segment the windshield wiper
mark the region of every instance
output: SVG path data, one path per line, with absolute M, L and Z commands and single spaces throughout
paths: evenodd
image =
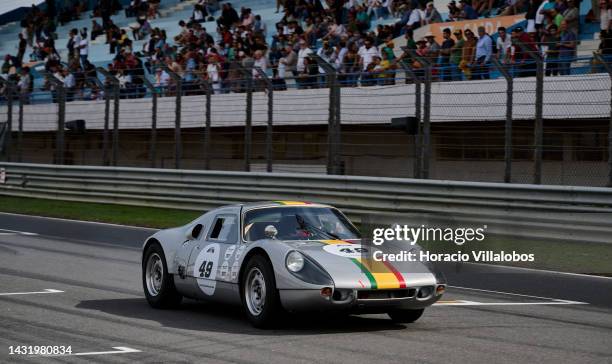
M 310 223 L 306 222 L 302 216 L 297 214 L 295 216 L 298 223 L 301 229 L 306 230 L 308 230 L 308 228 L 312 229 L 327 236 L 337 240 L 341 240 L 339 236 L 335 234 L 322 229 L 315 226 Z

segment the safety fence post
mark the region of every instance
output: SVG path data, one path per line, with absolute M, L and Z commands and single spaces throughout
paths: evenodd
M 405 48 L 414 60 L 415 60 L 421 65 L 423 72 L 424 92 L 422 135 L 421 150 L 421 168 L 420 178 L 428 179 L 430 174 L 431 142 L 431 125 L 430 121 L 431 115 L 431 94 L 432 72 L 432 65 L 430 61 L 420 56 L 412 49 Z
M 243 76 L 245 77 L 244 82 L 246 97 L 246 110 L 245 119 L 244 142 L 244 171 L 249 173 L 251 169 L 252 147 L 252 104 L 253 82 L 253 72 L 251 68 L 240 67 L 239 69 Z
M 341 159 L 341 104 L 340 95 L 341 91 L 338 83 L 337 72 L 334 66 L 329 63 L 318 56 L 311 56 L 325 73 L 329 95 L 328 133 L 327 170 L 327 174 L 342 174 Z
M 522 43 L 518 43 L 518 44 L 522 51 L 527 53 L 531 59 L 535 62 L 536 68 L 536 85 L 535 110 L 534 133 L 534 163 L 533 184 L 541 184 L 542 178 L 542 164 L 543 142 L 543 103 L 544 67 L 544 61 L 541 54 L 526 47 L 526 45 Z
M 112 90 L 113 106 L 113 123 L 112 146 L 112 159 L 111 163 L 113 167 L 118 165 L 119 147 L 119 120 L 120 98 L 120 83 L 117 78 L 102 67 L 98 67 L 97 69 L 105 78 L 105 83 L 111 85 L 111 88 L 106 87 L 105 94 L 108 90 Z M 111 105 L 107 103 L 108 107 Z
M 506 91 L 506 115 L 504 133 L 504 159 L 505 163 L 504 176 L 504 183 L 511 183 L 512 173 L 512 129 L 513 107 L 513 79 L 511 74 L 508 70 L 506 65 L 500 63 L 498 59 L 492 56 L 491 60 L 495 68 L 502 74 L 505 79 L 507 84 Z
M 155 85 L 144 76 L 140 76 L 145 86 L 151 94 L 152 105 L 151 114 L 151 131 L 149 145 L 149 160 L 151 168 L 155 168 L 157 164 L 157 123 L 158 97 L 159 90 L 155 86 Z
M 416 132 L 414 136 L 414 161 L 413 174 L 414 178 L 421 178 L 421 142 L 422 136 L 421 113 L 421 97 L 422 99 L 421 81 L 409 65 L 404 62 L 399 62 L 400 67 L 402 68 L 406 75 L 406 81 L 411 80 L 415 86 L 415 112 L 414 116 L 416 120 L 417 124 Z M 407 48 L 402 47 L 406 52 Z
M 14 86 L 13 82 L 7 81 L 0 77 L 0 85 L 2 85 L 4 89 L 4 95 L 7 101 L 7 118 L 6 127 L 4 131 L 4 140 L 0 140 L 0 150 L 3 150 L 6 160 L 10 162 L 11 160 L 12 129 L 13 113 L 13 104 Z
M 212 150 L 211 145 L 211 108 L 212 104 L 211 102 L 213 90 L 213 86 L 209 80 L 205 80 L 204 84 L 206 95 L 205 125 L 204 145 L 205 159 L 205 169 L 210 170 L 211 150 Z
M 18 123 L 17 146 L 17 161 L 21 163 L 23 160 L 23 134 L 24 112 L 25 96 L 19 91 L 19 98 Z
M 175 131 L 174 135 L 175 149 L 175 168 L 180 170 L 183 151 L 182 140 L 181 128 L 182 90 L 182 77 L 176 73 L 166 66 L 163 66 L 163 68 L 168 74 L 173 81 L 175 85 L 176 98 L 175 101 Z
M 55 99 L 58 105 L 57 127 L 56 136 L 56 148 L 54 158 L 54 163 L 56 164 L 63 165 L 65 161 L 65 114 L 66 92 L 63 83 L 50 73 L 43 72 L 47 79 L 54 89 Z
M 254 67 L 260 79 L 264 80 L 267 96 L 267 119 L 265 145 L 266 143 L 266 172 L 272 172 L 273 168 L 273 93 L 274 89 L 272 81 L 268 76 L 262 69 L 258 67 Z

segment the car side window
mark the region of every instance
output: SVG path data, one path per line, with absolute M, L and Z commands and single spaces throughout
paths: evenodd
M 216 217 L 213 223 L 209 234 L 208 239 L 209 240 L 228 243 L 235 243 L 237 240 L 237 218 L 232 215 L 221 215 Z

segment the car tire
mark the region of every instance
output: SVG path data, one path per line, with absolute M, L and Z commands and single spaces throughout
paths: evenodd
M 261 328 L 269 328 L 278 322 L 278 318 L 282 312 L 282 308 L 278 291 L 276 287 L 273 269 L 268 259 L 261 255 L 254 255 L 248 262 L 245 268 L 244 273 L 241 279 L 241 297 L 244 309 L 249 320 L 254 327 Z
M 173 308 L 179 305 L 183 296 L 179 294 L 175 287 L 172 275 L 168 273 L 166 259 L 162 247 L 157 243 L 152 243 L 146 250 L 143 256 L 142 267 L 142 282 L 145 295 L 148 302 L 152 307 L 162 309 Z
M 396 323 L 412 323 L 419 319 L 422 315 L 425 309 L 399 309 L 388 312 L 388 314 L 392 321 Z

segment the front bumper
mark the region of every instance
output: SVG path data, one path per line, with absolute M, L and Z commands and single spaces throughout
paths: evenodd
M 354 312 L 383 313 L 393 309 L 420 309 L 428 307 L 440 299 L 445 288 L 443 284 L 430 285 L 432 286 L 413 287 L 402 290 L 377 290 L 337 289 L 332 296 L 324 296 L 319 289 L 287 289 L 279 290 L 281 303 L 285 310 L 292 312 L 309 311 L 329 311 L 334 310 Z M 431 289 L 431 295 L 420 295 L 420 289 Z M 444 287 L 439 294 L 439 286 Z

